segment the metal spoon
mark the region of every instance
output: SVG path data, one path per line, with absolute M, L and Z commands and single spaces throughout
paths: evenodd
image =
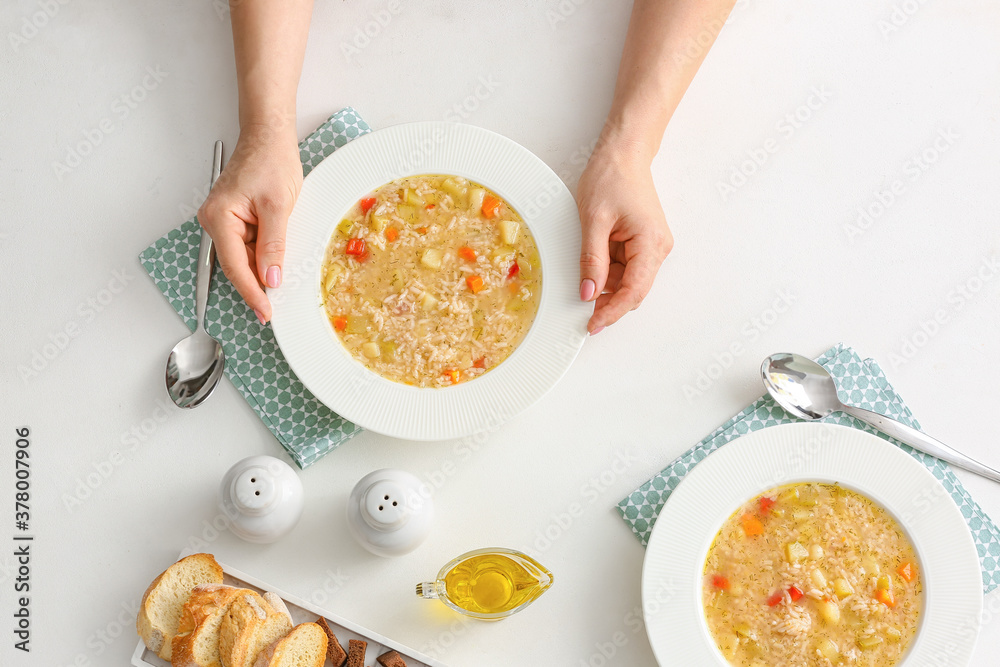
M 771 396 L 788 412 L 802 419 L 811 420 L 821 419 L 834 412 L 841 411 L 851 415 L 901 442 L 959 467 L 1000 483 L 1000 473 L 966 456 L 918 430 L 875 412 L 844 404 L 839 399 L 834 379 L 824 367 L 804 356 L 788 353 L 778 353 L 765 359 L 761 368 L 763 382 Z
M 215 263 L 215 249 L 211 238 L 203 228 L 197 267 L 196 290 L 196 329 L 190 336 L 180 341 L 171 351 L 166 364 L 166 385 L 169 395 L 177 406 L 183 408 L 194 408 L 210 396 L 221 378 L 225 365 L 224 353 L 221 344 L 207 334 L 203 326 L 209 290 Z M 223 145 L 222 141 L 216 141 L 211 183 L 213 187 L 221 172 Z

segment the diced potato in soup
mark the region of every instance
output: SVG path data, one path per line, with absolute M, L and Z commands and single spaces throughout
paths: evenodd
M 915 636 L 924 600 L 915 550 L 896 521 L 868 498 L 833 484 L 803 483 L 772 489 L 746 502 L 723 525 L 710 548 L 705 564 L 701 598 L 708 627 L 720 651 L 734 667 L 754 667 L 759 664 L 811 667 L 849 666 L 864 667 L 889 667 L 899 662 Z
M 534 237 L 514 209 L 487 188 L 457 176 L 426 175 L 401 178 L 364 197 L 339 222 L 327 248 L 320 285 L 324 307 L 336 334 L 354 359 L 390 380 L 422 387 L 442 387 L 473 379 L 502 363 L 523 339 L 535 318 L 541 296 L 543 270 Z

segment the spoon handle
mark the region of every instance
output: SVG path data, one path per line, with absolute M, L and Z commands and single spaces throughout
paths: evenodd
M 875 412 L 852 406 L 845 405 L 843 411 L 855 417 L 897 440 L 963 469 L 1000 483 L 1000 472 L 980 463 L 969 457 L 953 449 L 936 439 L 902 423 Z
M 207 305 L 208 296 L 215 265 L 215 251 L 214 244 L 209 234 L 202 228 L 199 256 L 197 265 L 196 292 L 196 329 L 202 329 Z M 212 177 L 210 183 L 210 188 L 214 186 L 221 173 L 223 148 L 223 144 L 221 140 L 215 143 Z

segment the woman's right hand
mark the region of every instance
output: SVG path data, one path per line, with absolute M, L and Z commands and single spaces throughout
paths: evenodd
M 301 187 L 303 175 L 294 127 L 278 130 L 268 127 L 250 125 L 243 127 L 236 148 L 208 197 L 198 212 L 198 220 L 213 239 L 220 267 L 263 324 L 271 319 L 272 308 L 261 286 L 276 288 L 281 284 L 287 222 Z

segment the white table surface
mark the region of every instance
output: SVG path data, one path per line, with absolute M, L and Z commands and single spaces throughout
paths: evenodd
M 229 465 L 250 454 L 284 454 L 228 381 L 202 408 L 185 413 L 168 406 L 162 379 L 166 353 L 186 330 L 142 270 L 136 256 L 149 243 L 187 218 L 204 197 L 214 139 L 236 143 L 236 91 L 229 20 L 221 0 L 143 1 L 8 0 L 0 10 L 0 210 L 2 384 L 3 540 L 14 534 L 11 465 L 16 425 L 31 427 L 33 475 L 32 654 L 12 650 L 11 549 L 1 548 L 3 665 L 124 665 L 135 645 L 134 609 L 148 581 L 200 536 L 221 560 L 454 665 L 651 665 L 654 661 L 638 615 L 642 550 L 614 510 L 617 501 L 762 392 L 757 365 L 769 353 L 790 349 L 814 356 L 840 340 L 879 360 L 928 432 L 984 461 L 1000 464 L 995 432 L 1000 321 L 996 206 L 1000 175 L 1000 8 L 988 0 L 846 3 L 740 2 L 669 127 L 653 175 L 678 243 L 642 308 L 587 343 L 566 377 L 543 400 L 496 432 L 477 452 L 447 442 L 415 444 L 364 433 L 301 474 L 309 504 L 298 528 L 282 543 L 261 548 L 209 529 L 217 483 Z M 300 137 L 344 105 L 353 105 L 372 126 L 456 117 L 509 136 L 539 155 L 573 187 L 607 110 L 629 10 L 627 3 L 574 0 L 404 3 L 360 52 L 347 60 L 342 47 L 389 2 L 317 2 L 299 95 Z M 498 624 L 463 622 L 412 595 L 412 586 L 464 551 L 489 544 L 528 549 L 555 573 L 557 585 L 527 612 Z M 347 534 L 343 505 L 353 483 L 374 468 L 403 467 L 433 483 L 438 514 L 433 536 L 414 553 L 391 561 L 368 556 Z M 989 596 L 974 665 L 994 664 L 1000 649 L 1000 596 Z M 958 473 L 985 511 L 1000 519 L 1000 485 Z M 859 207 L 871 206 L 898 180 L 894 201 L 854 239 L 847 234 Z M 27 379 L 17 371 L 69 327 L 75 335 Z M 765 163 L 724 198 L 719 188 L 749 157 L 769 150 Z M 536 539 L 575 503 L 582 511 L 550 546 Z M 108 473 L 78 506 L 65 506 L 81 480 L 101 468 Z M 68 170 L 55 167 L 88 135 L 102 140 Z M 684 392 L 709 371 L 720 376 L 704 393 Z M 726 368 L 711 369 L 734 342 L 744 348 Z M 793 303 L 776 318 L 767 311 L 781 294 Z M 922 334 L 921 325 L 942 314 L 945 322 Z

